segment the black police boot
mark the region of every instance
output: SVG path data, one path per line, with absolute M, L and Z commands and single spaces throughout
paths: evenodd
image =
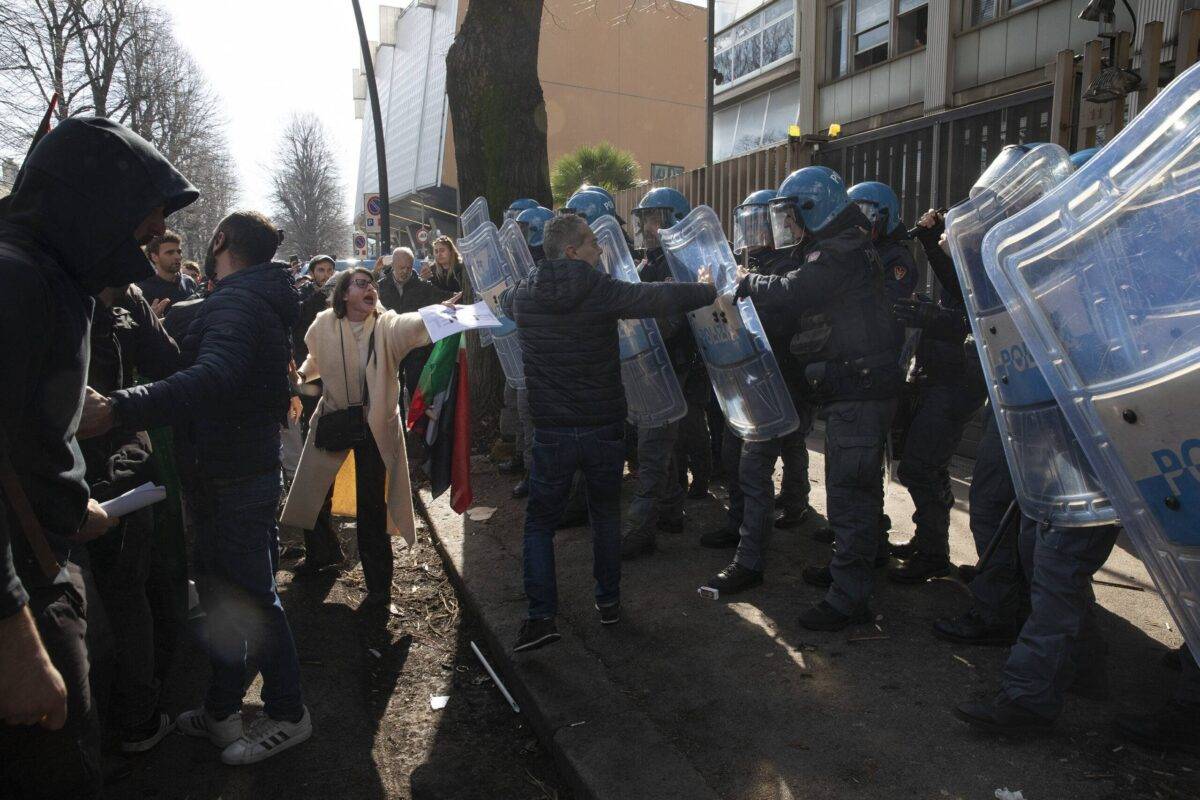
M 1144 747 L 1160 751 L 1177 751 L 1200 756 L 1200 704 L 1190 704 L 1171 702 L 1157 712 L 1149 715 L 1120 715 L 1114 720 L 1118 734 L 1124 738 Z
M 898 559 L 905 560 L 910 559 L 917 555 L 918 551 L 914 540 L 910 539 L 909 541 L 902 544 L 889 544 L 889 550 L 891 555 Z
M 934 622 L 933 631 L 938 638 L 954 643 L 981 646 L 1010 646 L 1016 641 L 1017 633 L 1015 626 L 1008 624 L 990 624 L 973 608 L 958 617 L 940 619 Z
M 934 578 L 944 577 L 950 574 L 951 566 L 947 558 L 943 557 L 928 557 L 919 553 L 916 556 L 889 570 L 888 577 L 893 582 L 903 584 L 920 584 Z
M 800 509 L 790 508 L 784 508 L 777 517 L 774 523 L 775 529 L 783 529 L 799 527 L 811 519 L 814 512 L 811 506 L 806 505 Z
M 525 465 L 522 457 L 518 456 L 508 460 L 502 461 L 497 464 L 498 471 L 502 474 L 516 474 L 524 471 Z
M 702 534 L 699 540 L 701 546 L 712 549 L 727 549 L 737 547 L 740 541 L 740 535 L 738 531 L 732 530 L 727 526 L 722 527 Z
M 809 630 L 837 632 L 851 625 L 864 624 L 871 622 L 871 615 L 868 608 L 861 608 L 849 615 L 843 614 L 823 599 L 800 614 L 798 621 L 801 626 Z
M 1098 664 L 1091 664 L 1084 670 L 1078 671 L 1072 683 L 1067 687 L 1066 692 L 1086 699 L 1098 702 L 1104 702 L 1111 699 L 1111 695 L 1108 670 L 1102 662 Z
M 961 703 L 954 710 L 955 716 L 975 728 L 991 734 L 1028 737 L 1048 732 L 1054 726 L 1054 720 L 1024 709 L 1002 693 L 991 700 L 978 700 Z
M 763 572 L 747 568 L 735 562 L 733 562 L 724 568 L 705 584 L 703 588 L 716 590 L 720 596 L 729 595 L 761 585 L 763 581 Z
M 523 622 L 513 652 L 520 652 L 535 649 L 557 641 L 561 638 L 553 618 L 546 618 L 542 619 L 527 619 Z
M 512 497 L 516 499 L 524 498 L 528 496 L 530 491 L 528 474 L 518 483 L 512 488 Z
M 828 566 L 819 567 L 810 565 L 805 567 L 802 571 L 802 578 L 804 582 L 810 585 L 821 588 L 827 588 L 832 585 L 833 581 L 830 570 Z

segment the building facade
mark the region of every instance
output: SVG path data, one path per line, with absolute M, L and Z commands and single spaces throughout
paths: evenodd
M 707 18 L 703 8 L 684 4 L 601 0 L 583 6 L 571 0 L 545 0 L 539 51 L 539 75 L 546 104 L 549 165 L 580 146 L 607 142 L 632 153 L 639 163 L 643 180 L 663 177 L 703 165 L 706 118 L 704 74 Z M 426 221 L 442 231 L 455 231 L 456 215 L 472 198 L 458 198 L 453 126 L 445 93 L 445 55 L 466 12 L 468 0 L 414 0 L 403 7 L 380 6 L 380 40 L 372 49 L 384 125 L 393 225 L 406 243 Z M 363 194 L 377 191 L 378 181 L 373 127 L 362 70 L 354 71 L 355 115 L 363 120 L 355 217 L 361 223 Z
M 811 161 L 839 170 L 849 185 L 864 180 L 884 180 L 900 195 L 905 219 L 912 223 L 923 209 L 949 206 L 965 198 L 968 189 L 1001 147 L 1008 143 L 1050 141 L 1055 57 L 1062 49 L 1079 53 L 1100 34 L 1100 23 L 1079 19 L 1088 0 L 723 0 L 717 3 L 714 48 L 713 160 L 718 162 L 786 141 L 790 124 L 798 126 L 801 134 L 820 137 L 836 124 L 841 134 L 814 147 Z M 1132 34 L 1133 68 L 1139 68 L 1143 25 L 1155 20 L 1164 22 L 1162 63 L 1172 62 L 1178 15 L 1196 0 L 1129 0 L 1137 22 L 1122 3 L 1115 3 L 1113 29 Z M 1136 96 L 1130 97 L 1130 111 L 1136 111 Z

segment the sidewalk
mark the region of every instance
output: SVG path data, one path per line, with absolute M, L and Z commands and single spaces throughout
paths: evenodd
M 805 632 L 794 621 L 799 610 L 822 595 L 799 579 L 802 566 L 828 560 L 828 546 L 812 542 L 807 529 L 777 532 L 771 544 L 765 585 L 727 602 L 701 599 L 695 589 L 730 559 L 730 553 L 699 548 L 698 533 L 720 523 L 724 507 L 715 499 L 689 501 L 690 528 L 681 536 L 660 535 L 658 554 L 625 564 L 622 584 L 623 620 L 611 629 L 601 629 L 592 602 L 590 531 L 584 528 L 561 531 L 556 541 L 562 642 L 515 658 L 510 650 L 525 609 L 521 572 L 522 503 L 509 499 L 510 481 L 478 458 L 474 475 L 475 505 L 498 507 L 491 519 L 481 524 L 453 514 L 443 500 L 431 505 L 436 540 L 464 600 L 477 612 L 502 676 L 579 796 L 619 800 L 846 798 L 992 798 L 997 787 L 1023 791 L 1025 798 L 1200 797 L 1200 761 L 1151 754 L 1116 740 L 1110 722 L 1113 713 L 1156 708 L 1171 693 L 1177 675 L 1159 664 L 1163 651 L 1181 641 L 1140 563 L 1122 542 L 1096 579 L 1119 585 L 1096 585 L 1103 629 L 1111 647 L 1112 702 L 1100 703 L 1071 697 L 1055 736 L 1020 744 L 979 736 L 951 716 L 955 702 L 996 691 L 1006 650 L 953 646 L 933 638 L 930 623 L 966 608 L 966 589 L 951 579 L 911 588 L 888 583 L 881 570 L 873 605 L 878 626 L 830 634 Z M 952 560 L 975 563 L 965 507 L 969 461 L 955 462 L 957 503 L 952 520 Z M 911 536 L 911 503 L 903 489 L 892 486 L 886 499 L 896 542 Z M 819 440 L 810 437 L 813 506 L 824 509 L 823 463 Z

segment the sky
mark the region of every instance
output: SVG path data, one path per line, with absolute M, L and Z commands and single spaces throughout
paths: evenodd
M 348 208 L 352 209 L 361 122 L 354 117 L 350 71 L 360 64 L 360 48 L 351 0 L 155 0 L 172 14 L 176 33 L 223 102 L 229 140 L 241 187 L 239 206 L 269 211 L 269 173 L 280 132 L 294 112 L 313 112 L 322 120 L 339 160 Z M 367 34 L 370 40 L 378 39 L 378 2 L 362 1 Z

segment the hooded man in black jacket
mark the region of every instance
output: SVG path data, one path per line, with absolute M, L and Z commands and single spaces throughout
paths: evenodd
M 206 611 L 212 676 L 203 706 L 180 715 L 176 725 L 184 734 L 206 738 L 221 749 L 226 764 L 250 764 L 274 755 L 308 739 L 313 728 L 301 694 L 298 657 L 289 624 L 276 592 L 274 577 L 278 562 L 278 528 L 276 517 L 281 487 L 280 432 L 290 401 L 288 370 L 292 354 L 291 333 L 298 314 L 299 300 L 286 264 L 270 261 L 280 241 L 279 232 L 262 214 L 236 211 L 217 224 L 204 268 L 217 281 L 180 343 L 182 370 L 163 380 L 112 393 L 108 422 L 134 431 L 170 423 L 189 422 L 197 470 L 196 489 L 200 496 L 196 549 L 201 601 Z M 243 733 L 240 714 L 245 693 L 246 653 L 253 652 L 263 679 L 264 718 Z
M 0 785 L 23 797 L 92 797 L 100 792 L 98 731 L 90 697 L 83 590 L 77 567 L 69 563 L 73 546 L 104 533 L 110 522 L 89 495 L 83 457 L 76 441 L 88 367 L 88 335 L 94 295 L 102 289 L 144 279 L 152 273 L 140 246 L 165 231 L 164 217 L 196 200 L 198 192 L 148 143 L 123 126 L 105 119 L 74 117 L 59 124 L 31 150 L 9 196 L 0 201 L 0 340 L 0 369 L 13 388 L 0 401 L 0 718 L 20 726 L 0 728 Z
M 711 284 L 634 284 L 619 282 L 596 268 L 601 252 L 593 232 L 583 218 L 566 214 L 547 223 L 544 241 L 546 260 L 536 265 L 527 278 L 500 296 L 504 312 L 516 322 L 522 346 L 530 412 L 535 430 L 529 495 L 524 532 L 524 581 L 531 606 L 514 650 L 530 650 L 559 639 L 554 619 L 558 607 L 552 540 L 577 468 L 585 474 L 589 513 L 593 532 L 597 607 L 604 625 L 619 621 L 620 539 L 620 483 L 625 456 L 624 429 L 627 408 L 621 380 L 617 320 L 677 315 L 712 303 L 717 295 Z

